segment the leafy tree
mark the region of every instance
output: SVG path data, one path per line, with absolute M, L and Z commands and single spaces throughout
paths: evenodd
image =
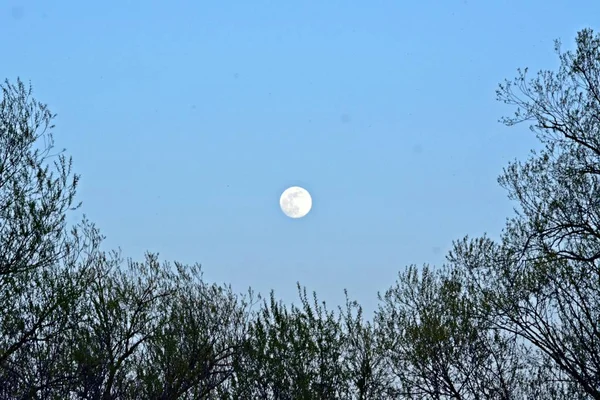
M 142 346 L 159 328 L 158 319 L 155 314 L 155 306 L 175 291 L 169 284 L 169 273 L 161 268 L 154 258 L 148 256 L 145 263 L 136 263 L 130 262 L 128 270 L 121 270 L 118 254 L 98 258 L 95 267 L 95 277 L 80 304 L 79 319 L 71 321 L 69 333 L 71 344 L 69 355 L 74 365 L 73 378 L 71 389 L 80 398 L 112 399 L 117 398 L 124 398 L 131 393 L 134 377 L 130 372 L 134 368 L 135 354 L 140 351 Z
M 233 357 L 240 347 L 244 332 L 246 313 L 243 305 L 228 289 L 202 282 L 199 266 L 192 267 L 176 264 L 174 272 L 168 263 L 160 264 L 156 255 L 147 254 L 143 263 L 129 261 L 126 268 L 122 268 L 120 258 L 116 255 L 99 258 L 95 279 L 82 302 L 79 320 L 73 322 L 71 331 L 73 340 L 69 356 L 74 366 L 71 389 L 77 398 L 114 399 L 158 398 L 163 399 L 197 399 L 206 398 L 233 373 Z
M 392 377 L 387 370 L 384 355 L 380 349 L 380 342 L 371 323 L 364 321 L 360 305 L 346 296 L 346 308 L 339 308 L 338 313 L 327 310 L 325 302 L 319 302 L 315 292 L 310 302 L 305 289 L 298 286 L 300 306 L 293 306 L 289 309 L 275 299 L 273 292 L 268 302 L 264 301 L 261 308 L 252 314 L 244 348 L 237 358 L 234 375 L 217 397 L 221 399 L 356 399 L 360 400 L 390 398 Z
M 276 300 L 272 291 L 269 303 L 264 302 L 262 308 L 255 313 L 248 328 L 248 334 L 243 353 L 236 363 L 236 369 L 229 396 L 236 399 L 346 399 L 348 391 L 346 371 L 343 359 L 344 337 L 339 317 L 333 312 L 326 309 L 325 303 L 319 304 L 315 293 L 311 303 L 306 294 L 298 285 L 302 308 L 292 306 L 290 310 Z
M 89 276 L 86 272 L 101 239 L 96 229 L 85 220 L 69 231 L 66 222 L 67 212 L 78 207 L 73 201 L 79 177 L 71 173 L 71 160 L 61 153 L 53 154 L 52 123 L 54 116 L 46 106 L 31 98 L 31 90 L 19 80 L 13 85 L 7 81 L 1 86 L 2 98 L 0 105 L 0 397 L 29 397 L 65 386 L 67 377 L 60 374 L 63 343 L 57 339 L 63 333 L 66 321 L 81 295 Z
M 377 334 L 377 327 L 369 321 L 364 321 L 362 307 L 355 301 L 350 301 L 346 290 L 346 310 L 340 309 L 345 336 L 344 359 L 347 370 L 348 384 L 350 388 L 350 398 L 360 400 L 392 398 L 394 391 L 393 376 L 388 368 L 386 356 L 383 345 L 385 338 Z
M 173 283 L 177 289 L 176 293 L 158 304 L 157 311 L 160 329 L 158 333 L 149 338 L 136 362 L 135 374 L 138 385 L 133 397 L 169 399 L 197 399 L 214 397 L 220 388 L 234 375 L 234 359 L 240 354 L 246 334 L 249 306 L 245 298 L 240 298 L 232 293 L 231 288 L 214 285 L 209 285 L 202 281 L 199 265 L 188 267 L 176 263 L 177 275 Z
M 533 152 L 528 161 L 511 163 L 498 181 L 518 203 L 515 217 L 508 221 L 499 243 L 484 237 L 473 240 L 466 238 L 456 243 L 448 258 L 467 273 L 470 286 L 494 316 L 494 324 L 499 329 L 517 335 L 539 353 L 548 373 L 563 392 L 600 400 L 600 118 L 600 37 L 588 28 L 578 33 L 575 52 L 562 52 L 558 40 L 555 48 L 561 62 L 558 72 L 542 71 L 535 79 L 526 80 L 527 70 L 521 71 L 516 79 L 499 86 L 498 99 L 518 108 L 515 117 L 502 119 L 509 126 L 525 121 L 533 121 L 531 128 L 545 147 L 539 153 Z
M 71 173 L 71 160 L 62 153 L 52 154 L 52 115 L 47 107 L 31 98 L 31 89 L 18 80 L 17 85 L 5 84 L 0 109 L 0 399 L 120 399 L 159 398 L 165 399 L 208 398 L 233 374 L 233 356 L 239 352 L 248 316 L 243 303 L 226 288 L 202 282 L 199 266 L 175 265 L 174 271 L 168 263 L 161 264 L 155 255 L 148 254 L 143 262 L 128 261 L 124 269 L 123 261 L 117 252 L 108 253 L 98 250 L 102 238 L 95 226 L 86 220 L 69 230 L 67 226 L 67 213 L 77 208 L 74 198 L 79 177 Z
M 420 273 L 415 266 L 409 266 L 405 272 L 399 275 L 399 281 L 380 298 L 382 303 L 375 316 L 381 342 L 391 371 L 397 379 L 396 394 L 399 398 L 511 399 L 520 397 L 526 382 L 520 357 L 524 355 L 514 337 L 502 336 L 490 328 L 488 321 L 473 314 L 472 300 L 463 286 L 462 276 L 455 270 L 449 269 L 433 271 L 426 265 Z

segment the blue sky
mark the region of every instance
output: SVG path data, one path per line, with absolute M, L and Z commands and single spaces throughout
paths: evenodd
M 508 128 L 496 121 L 515 110 L 495 101 L 496 84 L 516 75 L 516 68 L 555 69 L 559 63 L 553 51 L 553 39 L 562 38 L 564 49 L 572 49 L 577 30 L 591 26 L 600 9 L 598 1 L 498 1 L 262 1 L 151 1 L 55 2 L 10 0 L 0 5 L 1 78 L 31 80 L 35 96 L 57 113 L 55 136 L 57 147 L 66 147 L 82 180 L 79 193 L 83 212 L 106 234 L 105 249 L 121 247 L 123 254 L 140 260 L 146 250 L 160 253 L 161 259 L 202 264 L 206 280 L 231 283 L 235 291 L 244 292 L 249 286 L 264 294 L 275 288 L 277 296 L 287 302 L 296 300 L 296 280 L 333 306 L 342 303 L 344 287 L 370 311 L 375 307 L 377 292 L 388 288 L 407 264 L 442 264 L 453 239 L 487 233 L 497 238 L 513 206 L 495 180 L 510 159 L 524 159 L 537 142 L 525 125 Z M 289 219 L 279 210 L 279 196 L 286 187 L 303 185 L 313 196 L 313 210 L 304 219 Z

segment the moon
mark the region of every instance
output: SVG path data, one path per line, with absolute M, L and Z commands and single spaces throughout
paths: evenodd
M 308 191 L 301 187 L 295 186 L 287 189 L 283 192 L 280 198 L 280 205 L 281 209 L 286 216 L 296 219 L 306 216 L 312 208 L 312 198 Z

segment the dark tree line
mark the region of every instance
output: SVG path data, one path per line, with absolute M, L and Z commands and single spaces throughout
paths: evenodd
M 578 33 L 575 52 L 556 50 L 561 63 L 557 72 L 543 71 L 530 80 L 525 69 L 513 80 L 498 86 L 497 99 L 517 108 L 514 117 L 502 120 L 508 126 L 527 121 L 545 147 L 525 161 L 509 163 L 498 180 L 517 206 L 498 241 L 485 237 L 457 239 L 442 268 L 408 266 L 380 299 L 374 318 L 365 321 L 360 305 L 347 296 L 345 306 L 331 309 L 299 285 L 299 306 L 285 306 L 274 297 L 234 294 L 230 287 L 203 282 L 200 266 L 163 263 L 152 253 L 141 261 L 123 260 L 119 253 L 101 250 L 102 237 L 97 228 L 85 218 L 73 227 L 67 225 L 67 215 L 80 206 L 74 201 L 79 177 L 71 171 L 71 159 L 53 147 L 53 113 L 31 97 L 31 87 L 20 82 L 3 84 L 0 111 L 0 399 L 319 399 L 600 399 L 600 36 L 587 28 Z

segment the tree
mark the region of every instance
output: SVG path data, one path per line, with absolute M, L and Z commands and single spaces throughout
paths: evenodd
M 100 252 L 101 236 L 96 228 L 85 219 L 69 231 L 66 223 L 68 212 L 77 208 L 74 199 L 79 176 L 71 174 L 71 160 L 62 153 L 52 154 L 52 115 L 45 105 L 31 99 L 31 89 L 18 80 L 17 85 L 5 84 L 0 109 L 0 399 L 60 399 L 79 398 L 112 399 L 160 398 L 164 399 L 211 398 L 219 386 L 233 375 L 233 360 L 241 346 L 248 317 L 244 301 L 231 293 L 231 289 L 203 283 L 199 266 L 161 264 L 156 255 L 148 254 L 143 262 L 128 261 L 125 266 L 118 252 Z
M 576 53 L 560 51 L 560 42 L 556 41 L 556 50 L 561 64 L 557 73 L 542 71 L 534 80 L 526 80 L 527 70 L 521 71 L 516 79 L 499 86 L 498 99 L 517 108 L 514 118 L 506 118 L 502 121 L 509 126 L 525 121 L 533 121 L 531 128 L 545 147 L 540 153 L 533 152 L 528 162 L 512 162 L 499 179 L 500 183 L 518 203 L 514 218 L 508 221 L 499 244 L 485 237 L 472 240 L 466 238 L 456 243 L 448 259 L 466 272 L 471 288 L 494 315 L 495 326 L 499 329 L 517 335 L 539 352 L 557 385 L 561 385 L 563 392 L 600 399 L 600 102 L 600 37 L 588 28 L 578 33 Z
M 352 399 L 362 400 L 392 398 L 394 393 L 393 374 L 389 370 L 383 344 L 385 340 L 384 336 L 378 335 L 377 325 L 363 319 L 362 307 L 355 301 L 349 300 L 347 291 L 345 291 L 346 299 L 346 310 L 340 309 L 345 336 L 344 359 L 347 370 L 348 384 L 350 388 L 350 394 Z
M 160 302 L 156 310 L 160 328 L 157 334 L 150 336 L 136 362 L 135 374 L 138 385 L 132 398 L 189 399 L 213 398 L 222 386 L 231 379 L 234 373 L 234 360 L 241 352 L 247 330 L 247 321 L 249 317 L 248 303 L 245 298 L 240 298 L 232 293 L 231 288 L 208 284 L 202 281 L 200 267 L 196 265 L 191 267 L 176 263 L 177 274 L 174 280 L 175 294 Z
M 169 283 L 169 272 L 162 269 L 156 259 L 148 256 L 145 263 L 128 262 L 128 269 L 124 270 L 120 267 L 121 261 L 117 254 L 99 256 L 95 268 L 95 278 L 79 304 L 78 319 L 70 321 L 68 335 L 71 346 L 68 352 L 73 368 L 70 389 L 79 398 L 113 399 L 118 398 L 128 398 L 134 387 L 132 371 L 135 366 L 135 356 L 143 346 L 160 329 L 155 311 L 158 303 L 167 299 L 175 291 Z
M 160 263 L 156 255 L 147 254 L 144 262 L 129 261 L 124 269 L 118 256 L 115 252 L 111 257 L 99 257 L 95 278 L 80 305 L 79 319 L 71 321 L 69 333 L 71 346 L 67 354 L 73 365 L 70 391 L 78 398 L 113 399 L 157 398 L 164 399 L 207 399 L 233 372 L 233 358 L 241 344 L 244 334 L 246 314 L 244 305 L 226 288 L 202 282 L 199 265 L 191 267 L 176 263 L 174 270 L 169 263 Z
M 27 396 L 64 386 L 67 378 L 59 373 L 60 365 L 61 344 L 55 340 L 64 330 L 65 322 L 81 295 L 88 278 L 87 270 L 101 239 L 97 230 L 86 220 L 69 230 L 66 223 L 67 212 L 76 208 L 74 198 L 79 176 L 71 174 L 71 158 L 67 159 L 61 152 L 53 154 L 52 126 L 53 115 L 46 106 L 31 98 L 31 89 L 18 80 L 16 84 L 5 83 L 2 87 L 2 101 L 0 105 L 0 397 Z
M 237 359 L 235 373 L 228 397 L 220 398 L 245 399 L 348 399 L 348 381 L 343 357 L 344 345 L 344 337 L 340 319 L 335 313 L 326 309 L 325 303 L 320 304 L 313 292 L 313 301 L 309 302 L 306 291 L 298 287 L 302 308 L 292 306 L 290 310 L 284 305 L 276 301 L 272 291 L 269 304 L 265 301 L 261 309 L 255 312 L 248 328 L 248 336 L 241 356 Z
M 500 334 L 492 329 L 486 318 L 481 315 L 477 316 L 472 313 L 473 305 L 469 293 L 465 290 L 460 272 L 450 268 L 434 271 L 426 266 L 419 272 L 415 266 L 409 266 L 404 273 L 399 274 L 398 282 L 380 297 L 381 304 L 375 316 L 382 348 L 386 356 L 387 366 L 396 378 L 396 398 L 509 399 L 523 398 L 527 382 L 521 360 L 526 354 L 513 337 Z

